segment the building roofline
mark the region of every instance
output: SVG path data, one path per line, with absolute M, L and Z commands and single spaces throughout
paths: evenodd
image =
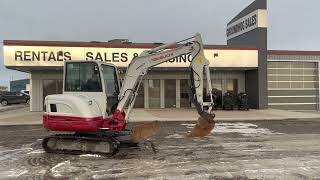
M 154 48 L 162 44 L 160 43 L 121 43 L 99 42 L 83 42 L 61 41 L 35 41 L 15 40 L 4 40 L 3 43 L 6 46 L 50 46 L 54 47 L 58 46 L 67 47 L 78 47 L 99 48 L 136 48 L 147 49 Z M 254 47 L 247 47 L 236 45 L 204 45 L 205 50 L 206 49 L 212 49 L 233 50 L 258 50 L 258 48 Z
M 290 50 L 268 50 L 267 54 L 270 55 L 281 55 L 302 56 L 320 56 L 320 51 L 306 51 Z
M 240 12 L 230 20 L 227 24 L 227 26 L 228 26 L 234 22 L 242 18 L 252 12 L 259 9 L 267 9 L 267 0 L 254 0 L 253 2 L 248 5 Z

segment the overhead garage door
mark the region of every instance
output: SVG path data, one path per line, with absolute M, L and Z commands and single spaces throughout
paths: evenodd
M 316 62 L 295 62 L 268 62 L 268 100 L 269 108 L 291 110 L 299 110 L 304 111 L 317 110 L 318 108 L 319 100 L 318 93 L 319 95 L 318 87 L 319 89 L 318 76 L 318 68 Z

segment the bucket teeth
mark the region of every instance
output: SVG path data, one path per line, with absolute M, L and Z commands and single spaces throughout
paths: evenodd
M 154 121 L 154 122 L 147 123 L 140 125 L 134 127 L 132 131 L 131 138 L 132 136 L 132 141 L 136 143 L 139 143 L 145 140 L 146 139 L 151 137 L 158 133 L 159 133 L 160 129 L 160 125 L 158 121 Z
M 202 137 L 207 136 L 211 132 L 215 125 L 215 120 L 214 122 L 215 115 L 213 114 L 208 113 L 203 111 L 200 115 L 196 124 L 188 136 L 191 137 Z

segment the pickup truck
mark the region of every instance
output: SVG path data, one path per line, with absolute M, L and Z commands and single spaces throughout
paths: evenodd
M 27 94 L 19 92 L 0 92 L 0 102 L 2 106 L 6 106 L 12 104 L 26 103 L 29 104 L 30 100 L 30 96 Z

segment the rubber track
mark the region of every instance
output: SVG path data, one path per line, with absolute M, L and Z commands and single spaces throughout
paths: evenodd
M 48 136 L 44 138 L 42 142 L 42 146 L 45 151 L 49 153 L 66 154 L 80 155 L 81 154 L 96 154 L 109 157 L 114 155 L 119 151 L 118 149 L 118 145 L 115 139 L 107 138 L 108 137 L 101 138 L 94 135 L 86 135 L 66 134 L 56 134 L 54 135 Z M 76 141 L 81 140 L 96 141 L 100 141 L 109 142 L 111 147 L 111 152 L 109 153 L 96 152 L 86 151 L 74 150 L 68 151 L 70 150 L 64 150 L 50 149 L 47 145 L 47 143 L 50 138 L 67 139 L 73 139 Z

